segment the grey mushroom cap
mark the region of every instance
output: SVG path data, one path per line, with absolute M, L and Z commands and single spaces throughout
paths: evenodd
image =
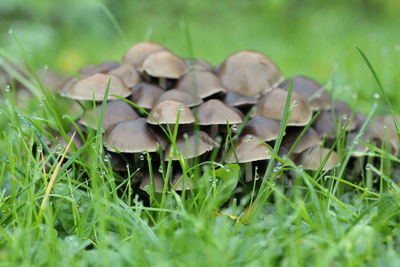
M 213 68 L 211 64 L 205 60 L 201 59 L 195 59 L 197 58 L 192 59 L 190 58 L 186 58 L 182 60 L 184 61 L 186 66 L 189 71 L 203 71 L 212 72 Z
M 228 90 L 244 96 L 254 96 L 262 94 L 266 90 L 272 89 L 275 86 L 282 81 L 282 75 L 277 65 L 269 58 L 264 54 L 254 51 L 240 51 L 229 56 L 218 70 L 218 75 L 220 78 L 222 85 Z
M 309 170 L 318 170 L 320 167 L 323 161 L 327 156 L 329 152 L 329 149 L 318 146 L 315 146 L 308 149 L 297 156 L 295 163 L 299 165 L 303 166 L 304 169 Z M 322 171 L 326 171 L 338 166 L 339 166 L 340 162 L 338 156 L 335 151 L 332 151 L 325 165 L 323 166 Z
M 285 107 L 286 100 L 288 96 L 288 91 L 281 89 L 277 88 L 270 91 L 265 94 L 259 101 L 256 106 L 256 110 L 254 116 L 260 115 L 269 118 L 279 120 L 283 118 Z M 309 105 L 307 100 L 301 95 L 296 92 L 292 92 L 292 96 L 291 103 L 292 108 L 288 122 L 288 126 L 304 126 L 311 120 L 312 116 L 312 112 Z
M 185 159 L 190 159 L 202 155 L 207 152 L 212 150 L 217 144 L 209 135 L 202 131 L 196 132 L 183 134 L 178 137 L 176 141 L 176 145 L 179 152 L 183 157 Z M 173 148 L 173 146 L 171 143 L 167 148 L 165 152 L 165 160 L 168 161 L 169 159 L 169 154 Z M 172 159 L 175 161 L 179 159 L 176 151 Z
M 141 81 L 141 78 L 137 70 L 131 65 L 127 64 L 124 64 L 114 69 L 109 72 L 108 73 L 113 75 L 119 78 L 124 82 L 127 87 L 132 87 Z
M 104 137 L 104 142 L 106 146 L 107 150 L 112 152 L 135 153 L 141 153 L 145 151 L 152 152 L 156 152 L 160 144 L 160 143 L 156 136 L 146 123 L 146 119 L 142 118 L 138 119 L 120 122 L 111 127 L 106 130 Z
M 231 147 L 228 153 L 225 161 L 228 163 L 245 163 L 257 161 L 270 159 L 272 155 L 271 151 L 265 145 L 262 140 L 260 140 L 255 137 L 251 135 L 243 135 L 234 147 L 234 149 Z M 236 158 L 235 156 L 236 153 Z M 236 159 L 237 156 L 237 161 Z
M 316 146 L 318 146 L 322 144 L 322 139 L 321 137 L 313 128 L 309 127 L 304 134 L 300 139 L 297 144 L 293 149 L 293 153 L 296 154 L 301 153 L 309 148 Z M 288 149 L 291 149 L 294 144 L 296 140 L 299 136 L 303 129 L 288 129 L 286 134 L 283 140 L 282 145 Z
M 137 84 L 133 87 L 131 89 L 132 94 L 130 98 L 131 101 L 142 107 L 146 109 L 152 109 L 155 104 L 157 98 L 165 92 L 161 87 L 151 84 L 142 82 Z
M 179 124 L 190 124 L 195 122 L 195 118 L 192 112 L 189 107 L 185 104 L 181 102 L 172 99 L 170 100 L 166 100 L 155 105 L 150 112 L 148 117 L 147 122 L 151 124 L 175 124 L 177 120 L 179 113 Z
M 249 120 L 246 126 L 243 130 L 242 134 L 245 135 L 252 135 L 257 138 L 264 141 L 272 141 L 277 139 L 279 133 L 280 125 L 279 121 L 261 116 L 256 116 Z
M 199 120 L 199 125 L 217 125 L 236 124 L 240 124 L 242 121 L 242 119 L 238 112 L 232 109 L 225 105 L 222 101 L 216 99 L 212 99 L 207 101 L 200 105 L 197 115 Z
M 164 185 L 164 181 L 162 177 L 162 176 L 157 173 L 154 173 L 153 176 L 154 187 L 154 191 L 157 193 L 159 193 L 163 192 Z M 146 186 L 150 186 L 152 184 L 150 175 L 149 174 L 145 174 L 144 176 L 143 174 L 139 188 L 145 192 Z
M 83 76 L 89 76 L 98 73 L 106 73 L 120 66 L 120 63 L 112 61 L 106 61 L 99 64 L 90 64 L 83 67 L 79 70 L 80 75 Z
M 150 55 L 157 52 L 162 51 L 169 51 L 166 47 L 160 44 L 152 42 L 139 42 L 130 47 L 123 56 L 122 61 L 124 64 L 128 64 L 132 65 L 137 68 L 140 68 L 142 65 L 144 60 Z
M 127 97 L 132 93 L 121 80 L 117 77 L 112 75 L 98 73 L 93 75 L 83 78 L 77 81 L 70 86 L 66 88 L 61 93 L 62 96 L 73 99 L 80 100 L 88 100 L 102 101 L 106 92 L 107 88 L 109 88 L 107 100 L 118 99 L 111 95 L 117 95 L 123 97 Z
M 160 51 L 149 55 L 144 61 L 142 65 L 139 69 L 139 71 L 144 72 L 154 77 L 162 78 L 177 79 L 183 75 L 187 70 L 186 66 L 183 60 L 176 55 L 168 51 Z
M 108 102 L 105 106 L 104 115 L 102 123 L 102 130 L 104 131 L 113 125 L 120 122 L 130 120 L 134 120 L 140 117 L 131 106 L 127 103 L 121 100 L 116 100 Z M 101 111 L 102 109 L 102 104 L 96 106 L 96 108 L 86 111 L 85 113 L 79 121 L 83 125 L 90 128 L 97 129 L 97 120 L 100 120 Z
M 177 89 L 184 91 L 193 95 L 197 95 L 201 98 L 206 98 L 213 95 L 218 93 L 222 93 L 226 91 L 223 87 L 219 80 L 217 76 L 211 72 L 203 71 L 191 71 L 180 78 L 180 79 L 177 85 Z
M 187 92 L 176 89 L 173 89 L 166 91 L 157 98 L 155 102 L 155 105 L 162 102 L 166 100 L 176 100 L 185 104 L 189 107 L 192 107 L 200 105 L 203 102 L 202 99 L 197 96 L 191 94 Z
M 228 106 L 235 107 L 252 106 L 256 104 L 259 100 L 259 97 L 251 96 L 243 96 L 231 91 L 227 91 L 224 98 L 224 103 L 228 105 Z

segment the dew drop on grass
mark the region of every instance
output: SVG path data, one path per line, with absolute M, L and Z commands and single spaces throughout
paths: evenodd
M 181 110 L 179 111 L 184 111 L 185 110 L 185 106 L 184 105 L 180 105 L 179 109 Z
M 225 171 L 228 172 L 232 171 L 231 170 L 230 167 L 225 167 Z
M 350 117 L 346 114 L 343 114 L 342 117 L 343 120 L 347 121 L 349 118 Z
M 302 165 L 298 165 L 298 169 L 301 171 L 305 170 L 304 169 L 304 166 Z
M 293 101 L 293 107 L 297 107 L 298 105 L 297 101 Z
M 188 133 L 185 132 L 183 135 L 184 140 L 185 139 L 188 139 L 189 137 Z
M 64 120 L 68 118 L 68 115 L 67 114 L 63 114 L 62 116 L 62 120 L 63 118 Z
M 235 124 L 231 126 L 231 130 L 232 132 L 236 132 L 238 130 L 238 126 Z
M 104 162 L 107 163 L 109 162 L 109 157 L 107 154 L 104 158 Z
M 158 169 L 159 174 L 160 173 L 163 173 L 163 169 L 161 165 L 160 165 Z
M 12 35 L 11 34 L 13 33 L 13 29 L 11 28 L 8 29 L 8 34 Z
M 6 93 L 10 92 L 10 86 L 8 83 L 5 87 L 5 91 Z
M 371 168 L 370 164 L 367 164 L 365 168 L 366 171 L 370 171 L 371 169 Z
M 140 155 L 139 158 L 142 162 L 143 161 L 145 157 L 143 156 L 145 155 Z
M 380 94 L 376 93 L 374 95 L 375 100 L 376 99 L 380 99 Z

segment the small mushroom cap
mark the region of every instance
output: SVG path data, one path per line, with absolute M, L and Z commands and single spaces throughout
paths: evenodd
M 127 87 L 131 87 L 135 85 L 140 82 L 141 79 L 139 74 L 137 70 L 131 65 L 127 64 L 124 64 L 114 69 L 109 72 L 108 73 L 115 76 L 119 78 L 124 82 Z
M 262 94 L 264 91 L 272 88 L 282 80 L 282 75 L 276 64 L 269 58 L 263 54 L 255 51 L 240 51 L 229 56 L 218 70 L 218 76 L 220 77 L 222 84 L 226 89 L 245 96 L 253 96 Z
M 235 152 L 234 154 L 232 148 L 228 151 L 227 157 L 225 161 L 228 163 L 244 163 L 270 159 L 272 155 L 270 149 L 266 147 L 262 141 L 251 135 L 245 135 L 240 138 L 238 142 L 235 146 Z M 235 154 L 236 154 L 237 158 L 236 162 Z
M 105 62 L 98 64 L 90 64 L 83 67 L 79 70 L 80 75 L 83 76 L 89 76 L 98 73 L 106 73 L 120 66 L 120 63 L 112 61 L 105 61 Z
M 154 186 L 154 190 L 156 193 L 160 193 L 163 192 L 164 184 L 164 182 L 162 176 L 156 173 L 154 173 L 153 176 Z M 145 191 L 146 186 L 151 185 L 151 179 L 149 174 L 145 174 L 142 178 L 139 188 L 144 191 Z
M 187 92 L 182 91 L 177 89 L 173 89 L 166 91 L 157 98 L 155 102 L 155 105 L 162 102 L 166 100 L 175 100 L 181 102 L 185 104 L 189 107 L 193 107 L 199 105 L 203 102 L 202 99 Z
M 107 150 L 114 152 L 133 153 L 140 153 L 144 151 L 155 152 L 160 145 L 156 137 L 152 131 L 146 123 L 146 119 L 142 118 L 138 119 L 120 122 L 111 127 L 106 130 L 104 137 L 104 143 L 106 144 Z
M 197 115 L 199 120 L 199 125 L 219 125 L 234 124 L 238 124 L 242 122 L 241 116 L 234 110 L 230 108 L 221 101 L 216 99 L 212 99 L 207 101 L 200 105 Z
M 153 107 L 146 121 L 151 124 L 175 124 L 178 116 L 178 111 L 180 115 L 179 120 L 179 124 L 190 124 L 196 122 L 193 114 L 189 107 L 183 103 L 175 100 L 170 99 L 159 103 Z
M 318 170 L 323 161 L 329 153 L 329 149 L 323 148 L 319 146 L 315 146 L 308 149 L 299 155 L 295 160 L 296 164 L 301 165 L 307 170 Z M 340 162 L 338 156 L 333 150 L 324 166 L 323 165 L 322 171 L 326 171 L 338 166 L 339 166 Z
M 61 93 L 62 95 L 64 91 L 65 92 L 69 91 L 74 84 L 79 80 L 76 76 L 71 76 L 66 79 L 68 80 L 65 80 L 61 87 L 62 89 L 61 88 Z
M 190 159 L 202 155 L 207 152 L 210 151 L 217 145 L 215 141 L 203 131 L 195 132 L 188 134 L 184 134 L 178 137 L 176 141 L 176 145 L 179 151 L 185 159 Z M 165 152 L 165 159 L 167 162 L 169 158 L 169 154 L 173 148 L 171 143 L 167 148 Z M 173 161 L 179 160 L 179 156 L 175 153 L 172 159 Z
M 115 124 L 123 121 L 132 120 L 138 119 L 140 117 L 132 108 L 129 104 L 121 100 L 113 100 L 115 101 L 108 102 L 105 107 L 103 120 L 102 127 L 103 131 L 107 130 L 110 127 Z M 97 105 L 95 109 L 92 109 L 86 112 L 79 121 L 82 125 L 95 129 L 97 128 L 96 122 L 100 119 L 102 105 Z
M 309 127 L 299 141 L 296 146 L 293 150 L 293 153 L 296 154 L 301 153 L 311 147 L 317 146 L 322 144 L 322 140 L 320 136 L 313 128 Z M 303 129 L 289 129 L 289 130 L 282 143 L 282 146 L 287 147 L 285 148 L 291 149 L 294 143 L 300 134 L 302 130 Z
M 181 172 L 176 174 L 175 173 L 171 181 L 171 187 L 176 191 L 180 191 L 189 190 L 195 188 L 195 184 L 192 178 L 188 176 L 186 178 L 182 176 Z
M 312 79 L 308 77 L 304 76 L 294 76 L 282 82 L 278 87 L 284 89 L 288 89 L 291 81 L 293 90 L 294 91 L 302 95 L 309 101 L 311 109 L 314 110 L 324 109 L 327 110 L 331 108 L 331 100 L 329 95 L 327 91 L 322 88 L 324 87 Z
M 201 71 L 212 72 L 213 68 L 211 64 L 205 60 L 201 59 L 194 59 L 186 58 L 182 60 L 184 61 L 186 66 L 189 71 Z
M 205 71 L 201 71 L 195 70 L 188 73 L 181 77 L 177 85 L 177 89 L 184 91 L 188 93 L 197 95 L 202 98 L 205 98 L 218 93 L 225 92 L 225 90 L 216 75 L 210 72 Z
M 258 97 L 252 96 L 243 96 L 231 91 L 227 91 L 225 96 L 224 99 L 224 103 L 228 105 L 228 106 L 235 107 L 252 106 L 256 104 L 257 104 L 258 100 L 259 100 Z
M 142 82 L 134 86 L 131 90 L 132 94 L 130 98 L 131 101 L 142 107 L 146 109 L 152 109 L 155 104 L 156 99 L 162 94 L 165 92 L 161 87 L 151 84 Z
M 392 115 L 387 115 L 383 116 L 377 116 L 373 119 L 366 132 L 366 135 L 372 139 L 376 139 L 380 145 L 383 142 L 387 142 L 391 145 L 396 155 L 398 152 L 399 140 L 399 136 L 395 125 L 393 119 Z
M 151 54 L 161 51 L 168 51 L 168 49 L 160 44 L 151 42 L 139 42 L 130 47 L 124 55 L 122 59 L 123 64 L 128 64 L 132 65 L 137 68 L 140 68 L 142 65 L 144 60 Z
M 350 106 L 346 102 L 337 100 L 337 101 L 334 102 L 334 107 L 333 109 L 335 113 L 340 119 L 341 116 L 343 124 L 341 125 L 343 125 L 348 121 L 346 120 L 350 120 L 350 121 L 346 129 L 347 131 L 351 131 L 355 129 L 357 125 L 357 124 L 353 117 L 354 117 L 353 111 L 352 110 Z
M 76 82 L 70 87 L 62 91 L 61 95 L 68 98 L 79 100 L 89 100 L 102 101 L 106 92 L 108 85 L 109 87 L 109 94 L 108 99 L 117 99 L 112 94 L 124 97 L 130 96 L 131 92 L 119 78 L 115 76 L 106 74 L 102 74 L 98 73 L 81 79 Z
M 279 132 L 280 124 L 279 122 L 273 119 L 268 118 L 261 116 L 256 116 L 249 120 L 246 126 L 243 130 L 243 135 L 250 135 L 254 136 L 254 137 L 264 141 L 269 141 L 276 140 L 278 136 Z
M 142 65 L 139 69 L 141 72 L 145 72 L 150 75 L 154 77 L 177 79 L 181 76 L 187 71 L 186 66 L 183 60 L 176 55 L 168 51 L 160 51 L 149 55 L 144 61 Z
M 269 118 L 279 120 L 283 118 L 285 107 L 286 100 L 288 96 L 288 91 L 281 89 L 277 88 L 270 91 L 265 94 L 259 101 L 256 106 L 255 116 L 260 115 Z M 301 95 L 296 92 L 292 92 L 291 106 L 293 107 L 288 121 L 288 126 L 304 126 L 310 121 L 312 116 L 312 112 L 309 105 L 307 100 Z

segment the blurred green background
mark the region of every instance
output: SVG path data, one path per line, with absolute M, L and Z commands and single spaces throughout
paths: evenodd
M 397 107 L 400 103 L 399 85 L 400 77 L 400 0 L 338 0 L 334 1 L 310 0 L 231 1 L 227 0 L 212 1 L 200 0 L 185 1 L 171 0 L 124 0 L 120 1 L 106 0 L 97 1 L 65 0 L 0 0 L 0 43 L 2 48 L 17 57 L 21 54 L 12 35 L 20 40 L 32 63 L 39 69 L 46 65 L 55 70 L 68 74 L 77 70 L 81 65 L 100 62 L 107 59 L 120 60 L 125 50 L 133 43 L 147 39 L 163 43 L 182 56 L 188 56 L 192 53 L 188 43 L 188 31 L 192 42 L 194 56 L 206 59 L 215 64 L 219 63 L 232 52 L 243 49 L 254 49 L 266 53 L 277 62 L 285 76 L 300 74 L 309 75 L 327 86 L 338 98 L 347 100 L 359 110 L 367 111 L 378 90 L 376 84 L 355 47 L 359 46 L 367 55 L 374 65 L 391 99 Z M 13 34 L 7 34 L 11 30 Z

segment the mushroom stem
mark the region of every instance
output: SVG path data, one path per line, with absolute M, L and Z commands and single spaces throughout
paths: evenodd
M 213 136 L 213 138 L 218 134 L 219 126 L 220 125 L 214 124 L 216 125 L 211 125 L 210 134 L 212 138 Z
M 167 89 L 167 78 L 161 77 L 159 79 L 159 86 L 165 90 Z
M 252 168 L 252 164 L 251 162 L 247 162 L 246 164 L 245 162 L 245 182 L 249 182 L 252 181 L 253 177 L 251 176 L 253 175 Z

